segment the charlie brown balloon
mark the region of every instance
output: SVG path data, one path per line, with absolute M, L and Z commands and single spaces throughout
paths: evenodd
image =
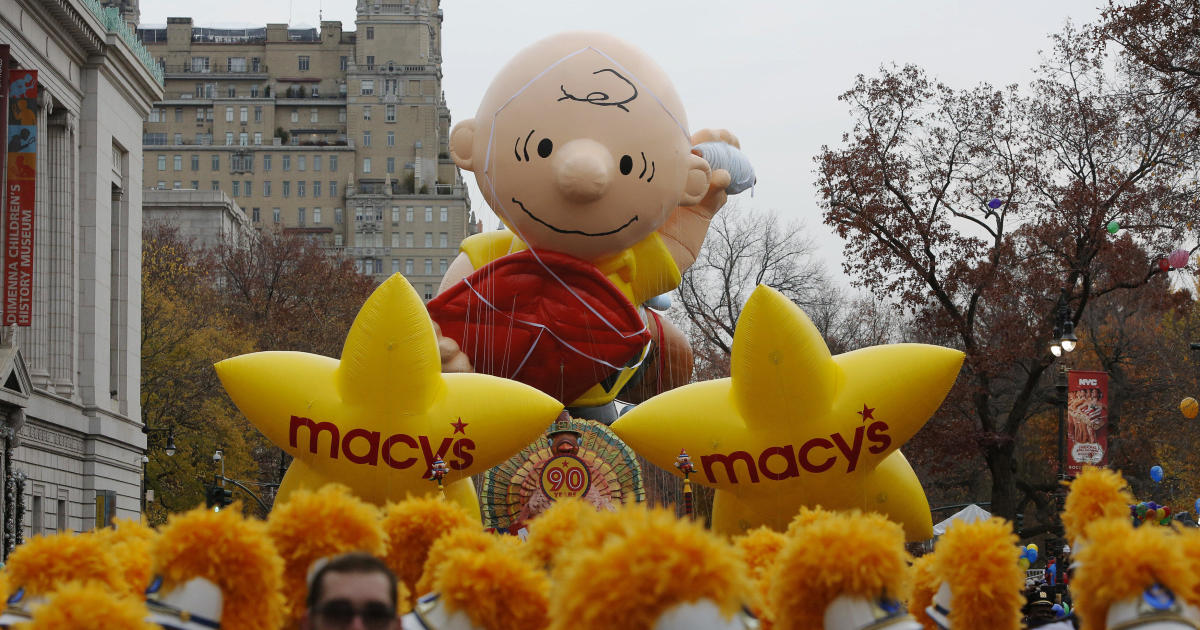
M 645 315 L 643 303 L 680 285 L 680 273 L 694 263 L 712 217 L 725 204 L 731 174 L 723 169 L 714 170 L 693 146 L 708 142 L 739 143 L 730 132 L 704 130 L 691 135 L 682 101 L 663 70 L 641 51 L 620 39 L 600 33 L 574 32 L 553 36 L 526 48 L 501 69 L 486 92 L 475 118 L 459 122 L 451 132 L 450 149 L 457 166 L 474 173 L 484 198 L 508 229 L 474 235 L 465 240 L 429 310 L 445 336 L 457 342 L 476 370 L 521 380 L 577 408 L 609 403 L 645 359 L 650 339 L 661 339 L 658 319 Z

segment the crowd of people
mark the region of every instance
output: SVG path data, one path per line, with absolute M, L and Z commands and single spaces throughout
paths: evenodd
M 1018 561 L 1024 551 L 1009 523 L 999 518 L 951 525 L 929 554 L 914 558 L 906 550 L 903 528 L 877 514 L 802 508 L 784 533 L 761 528 L 727 541 L 669 510 L 633 504 L 600 513 L 583 501 L 561 501 L 530 522 L 527 540 L 486 532 L 470 512 L 439 497 L 413 498 L 381 508 L 361 502 L 341 486 L 297 492 L 276 507 L 266 521 L 243 517 L 239 509 L 199 509 L 174 515 L 158 530 L 127 520 L 88 533 L 35 536 L 11 553 L 0 577 L 5 604 L 0 626 L 33 629 L 228 629 L 515 630 L 695 629 L 868 630 L 1195 629 L 1200 598 L 1200 531 L 1153 524 L 1136 527 L 1128 513 L 1133 500 L 1118 472 L 1088 469 L 1074 481 L 1061 519 L 1073 555 L 1054 558 L 1070 569 L 1030 572 Z

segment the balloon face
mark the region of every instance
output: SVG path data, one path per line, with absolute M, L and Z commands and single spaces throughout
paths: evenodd
M 557 36 L 531 46 L 501 70 L 480 107 L 475 123 L 474 159 L 479 185 L 489 204 L 513 231 L 534 249 L 548 249 L 591 260 L 629 248 L 659 228 L 680 202 L 691 178 L 708 179 L 700 169 L 704 160 L 692 155 L 686 119 L 673 88 L 662 71 L 640 51 L 619 40 L 598 34 L 576 33 Z

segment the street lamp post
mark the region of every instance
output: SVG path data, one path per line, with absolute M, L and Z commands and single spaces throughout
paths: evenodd
M 1061 288 L 1054 319 L 1054 336 L 1050 348 L 1051 354 L 1056 358 L 1073 351 L 1077 347 L 1078 339 L 1074 332 L 1074 323 L 1071 318 L 1067 288 Z M 1057 476 L 1060 480 L 1066 478 L 1066 448 L 1065 431 L 1067 404 L 1068 376 L 1066 364 L 1059 364 L 1055 385 L 1057 391 L 1058 421 L 1058 467 Z
M 147 435 L 147 440 L 149 443 L 149 436 L 154 434 L 167 433 L 164 451 L 168 457 L 172 457 L 176 452 L 176 446 L 174 440 L 173 427 L 154 429 L 143 427 L 142 432 Z M 146 514 L 148 489 L 147 476 L 147 467 L 149 460 L 149 445 L 142 457 L 141 502 L 141 514 Z

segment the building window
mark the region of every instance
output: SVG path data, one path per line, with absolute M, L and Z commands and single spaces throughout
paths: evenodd
M 237 179 L 232 182 L 232 197 L 240 197 L 240 183 Z
M 448 259 L 443 258 L 439 260 L 439 273 L 444 274 L 447 272 L 448 266 Z
M 173 182 L 173 188 L 174 190 L 178 190 L 182 189 L 182 182 L 177 180 Z
M 306 209 L 302 207 L 298 209 L 298 226 L 305 226 L 306 222 Z
M 252 210 L 252 221 L 256 223 L 260 222 L 261 218 L 260 214 L 260 208 L 254 207 Z
M 271 197 L 271 182 L 272 181 L 268 180 L 263 182 L 263 197 Z
M 225 109 L 225 122 L 233 122 L 234 110 L 233 106 L 227 106 Z
M 296 181 L 296 193 L 297 197 L 304 197 L 306 189 L 306 184 L 304 180 Z
M 267 172 L 271 171 L 272 165 L 272 155 L 268 154 L 263 155 L 263 171 Z
M 181 133 L 174 133 L 173 136 L 174 144 L 177 145 L 181 145 L 183 144 L 182 135 Z
M 247 132 L 239 132 L 239 146 L 248 146 L 249 137 Z
M 338 109 L 338 123 L 346 123 L 346 109 Z
M 373 95 L 374 91 L 374 80 L 365 79 L 360 81 L 360 95 Z
M 438 246 L 443 248 L 448 247 L 448 233 L 442 231 L 439 235 L 439 244 Z
M 297 158 L 297 171 L 307 171 L 307 156 L 303 155 L 299 155 Z
M 310 122 L 315 123 L 319 122 L 319 112 L 318 108 L 310 108 Z
M 210 187 L 212 191 L 217 191 L 221 190 L 219 181 L 213 180 L 211 183 Z M 160 184 L 160 188 L 162 187 Z
M 254 146 L 262 146 L 262 132 L 254 132 Z
M 225 146 L 232 146 L 234 138 L 233 132 L 225 132 Z
M 227 64 L 227 70 L 230 72 L 246 72 L 247 69 L 246 58 L 242 57 L 229 57 Z
M 152 108 L 149 113 L 148 122 L 161 122 L 161 114 L 162 110 L 159 108 Z M 199 120 L 199 113 L 198 118 Z
M 254 106 L 254 122 L 261 123 L 263 118 L 263 110 L 262 106 Z
M 243 182 L 243 194 L 248 197 L 253 196 L 252 187 L 252 181 L 248 180 Z
M 303 71 L 309 70 L 310 64 L 310 56 L 302 55 L 298 57 L 298 70 Z
M 431 300 L 433 297 L 433 285 L 428 283 L 424 284 L 424 300 Z
M 363 158 L 363 174 L 367 174 L 371 173 L 371 158 Z
M 363 147 L 371 147 L 371 135 L 370 131 L 363 131 Z
M 429 248 L 433 247 L 433 234 L 430 232 L 426 232 L 424 235 L 424 247 Z
M 332 199 L 337 197 L 337 182 L 332 180 L 329 183 L 329 195 Z
M 424 261 L 424 271 L 425 275 L 432 275 L 433 271 L 432 263 L 432 259 L 426 258 Z
M 391 248 L 400 248 L 400 233 L 396 232 L 391 232 Z
M 241 124 L 246 124 L 248 121 L 248 117 L 249 111 L 248 107 L 239 107 L 239 120 Z
M 393 95 L 397 94 L 397 79 L 389 78 L 385 80 L 385 94 Z M 389 63 L 389 71 L 393 71 L 393 67 L 391 63 Z
M 253 172 L 253 154 L 245 152 L 237 152 L 230 156 L 231 172 L 236 173 Z
M 430 223 L 433 221 L 433 211 L 432 207 L 425 207 L 425 222 Z
M 405 235 L 405 247 L 410 248 L 414 247 L 414 236 L 412 232 L 406 232 Z
M 405 213 L 405 221 L 409 223 L 413 222 L 414 218 L 414 207 L 407 207 Z
M 335 247 L 342 247 L 344 243 L 344 238 L 342 234 L 335 234 L 334 239 L 334 243 Z
M 395 143 L 395 133 L 389 130 L 386 134 L 386 147 L 393 147 Z
M 321 193 L 321 182 L 318 180 L 314 180 L 312 183 L 312 197 L 319 198 Z
M 190 165 L 192 171 L 199 171 L 199 154 L 192 154 L 190 157 Z
M 329 159 L 329 170 L 332 172 L 336 172 L 338 168 L 338 155 L 331 155 Z
M 367 70 L 374 70 L 375 68 L 374 56 L 366 56 L 366 64 Z
M 31 529 L 33 535 L 39 535 L 43 533 L 43 521 L 44 515 L 43 510 L 42 497 L 35 495 L 32 498 L 31 513 L 30 515 Z
M 348 56 L 340 56 L 339 63 L 339 69 L 344 72 L 348 70 Z
M 371 106 L 368 105 L 363 107 L 363 118 L 368 121 L 371 120 L 372 111 Z
M 391 220 L 394 225 L 398 224 L 400 219 L 400 211 L 399 207 L 393 206 L 391 209 Z
M 343 208 L 335 208 L 335 224 L 340 225 L 344 223 Z
M 386 169 L 388 173 L 395 173 L 395 157 L 387 157 L 386 160 Z
M 290 118 L 291 122 L 296 123 L 298 122 L 299 117 L 298 113 L 298 109 L 292 109 L 291 112 L 291 116 Z
M 200 73 L 208 73 L 210 68 L 209 63 L 209 57 L 191 57 L 191 72 Z
M 318 207 L 314 207 L 312 213 L 312 221 L 314 225 L 320 225 L 322 221 L 322 210 Z
M 374 38 L 374 28 L 372 27 L 366 27 L 366 39 L 369 40 L 373 40 Z
M 277 208 L 273 208 L 273 222 L 277 224 L 281 221 L 281 212 L 280 208 L 276 207 Z
M 313 158 L 313 171 L 318 173 L 321 169 L 322 161 L 322 157 L 319 155 L 314 155 Z
M 448 207 L 440 207 L 439 210 L 440 222 L 448 222 Z
M 167 164 L 165 155 L 157 155 L 157 166 L 159 171 L 163 171 L 167 170 Z
M 199 188 L 199 181 L 197 180 L 192 180 L 190 183 L 190 188 L 193 190 L 198 190 Z
M 281 157 L 282 166 L 282 170 L 286 172 L 286 171 L 290 171 L 291 167 L 291 156 L 286 154 Z
M 220 169 L 220 154 L 211 154 L 211 170 L 216 171 Z
M 400 260 L 393 258 L 391 262 L 392 262 L 392 273 L 400 273 Z
M 227 89 L 227 94 L 228 98 L 236 98 L 236 87 L 231 85 Z
M 259 98 L 259 85 L 251 85 L 250 88 L 250 98 Z
M 413 259 L 405 259 L 404 273 L 409 275 L 413 275 Z
M 287 199 L 290 195 L 290 181 L 286 180 L 282 182 L 282 196 Z

